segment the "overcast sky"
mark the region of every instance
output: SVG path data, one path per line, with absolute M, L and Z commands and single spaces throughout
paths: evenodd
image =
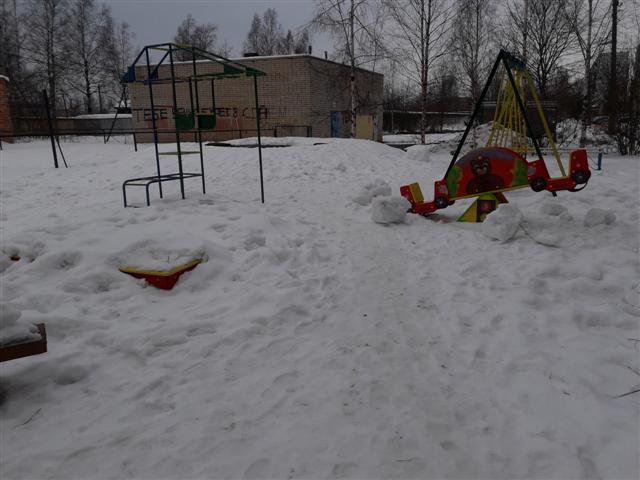
M 284 30 L 290 29 L 295 30 L 309 22 L 313 15 L 314 0 L 102 0 L 111 8 L 113 16 L 117 21 L 128 21 L 136 35 L 134 44 L 141 47 L 148 44 L 169 42 L 173 39 L 178 26 L 190 12 L 198 23 L 215 23 L 218 27 L 218 45 L 226 40 L 233 49 L 231 55 L 235 57 L 242 55 L 242 46 L 250 26 L 253 14 L 257 12 L 261 15 L 268 8 L 275 8 Z M 314 34 L 312 39 L 313 55 L 322 56 L 325 49 L 331 51 L 331 43 L 326 35 Z

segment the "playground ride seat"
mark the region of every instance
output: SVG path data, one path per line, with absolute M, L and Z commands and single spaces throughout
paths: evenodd
M 528 187 L 537 192 L 545 190 L 554 193 L 563 189 L 573 192 L 583 190 L 591 176 L 586 150 L 580 149 L 570 153 L 568 174 L 566 173 L 533 81 L 524 60 L 502 49 L 498 55 L 453 156 L 443 179 L 435 182 L 433 202 L 424 202 L 419 186 L 415 184 L 401 186 L 401 193 L 411 204 L 411 212 L 427 215 L 453 204 L 459 198 L 479 197 L 474 204 L 458 221 L 482 221 L 490 209 L 507 200 L 501 192 Z M 482 106 L 496 73 L 502 64 L 504 70 L 503 77 L 499 84 L 490 134 L 485 147 L 473 150 L 459 158 L 467 137 Z M 532 128 L 527 111 L 527 98 L 531 99 L 544 133 L 562 176 L 557 178 L 551 178 L 545 163 L 538 139 Z M 525 160 L 529 152 L 535 152 L 537 159 L 531 162 Z
M 567 176 L 551 179 L 543 159 L 540 159 L 530 163 L 528 166 L 528 175 L 531 188 L 536 192 L 546 190 L 553 192 L 560 190 L 579 191 L 575 189 L 577 185 L 586 185 L 591 176 L 588 161 L 587 152 L 583 149 L 573 151 L 570 155 L 569 172 Z
M 478 197 L 484 194 L 500 194 L 499 201 L 503 199 L 502 192 L 528 187 L 537 192 L 544 190 L 552 192 L 563 190 L 578 191 L 585 187 L 591 175 L 586 150 L 580 149 L 570 153 L 569 175 L 552 179 L 542 158 L 529 163 L 524 157 L 514 150 L 504 147 L 485 147 L 471 151 L 458 160 L 443 179 L 434 183 L 434 201 L 424 202 L 420 186 L 416 183 L 400 187 L 400 192 L 411 204 L 411 213 L 426 215 L 454 204 L 457 199 Z M 581 184 L 582 188 L 576 188 Z

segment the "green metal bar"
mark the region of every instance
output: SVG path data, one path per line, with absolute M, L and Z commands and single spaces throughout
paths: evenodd
M 172 83 L 173 108 L 174 118 L 174 122 L 175 124 L 177 113 L 177 99 L 175 78 L 175 74 L 173 56 L 173 50 L 171 44 L 169 44 L 169 54 L 171 75 L 173 80 Z M 183 170 L 179 130 L 176 127 L 176 141 L 177 145 L 178 159 L 180 182 L 180 186 L 182 199 L 185 199 Z
M 261 131 L 260 120 L 260 114 L 258 94 L 258 87 L 257 76 L 254 76 L 254 89 L 255 95 L 256 113 L 256 117 L 258 140 L 259 166 L 260 170 L 261 203 L 265 204 L 264 193 L 263 168 L 262 157 Z
M 160 180 L 161 176 L 158 142 L 158 132 L 156 120 L 156 115 L 153 92 L 153 83 L 151 80 L 151 69 L 148 49 L 145 49 L 146 54 L 148 81 L 152 121 L 154 145 L 156 160 L 159 194 L 160 198 L 163 198 L 162 183 Z
M 528 134 L 532 139 L 535 149 L 539 159 L 544 159 L 541 152 L 539 145 L 535 137 L 527 115 L 526 110 L 516 84 L 508 62 L 506 58 L 504 58 L 504 65 L 510 82 L 514 91 L 516 100 L 521 111 L 526 125 Z
M 199 151 L 201 169 L 202 179 L 202 186 L 203 194 L 205 194 L 206 190 L 204 172 L 203 147 L 202 144 L 202 134 L 200 124 L 200 118 L 196 117 L 197 124 Z M 196 49 L 192 48 L 192 61 L 194 80 L 195 97 L 196 109 L 196 113 L 200 114 L 200 108 L 198 87 L 197 70 L 196 62 L 195 57 L 195 50 Z

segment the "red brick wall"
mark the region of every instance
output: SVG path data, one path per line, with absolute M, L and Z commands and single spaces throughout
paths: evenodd
M 348 86 L 348 67 L 305 55 L 274 58 L 243 58 L 240 63 L 262 70 L 268 75 L 258 78 L 258 89 L 263 135 L 272 136 L 276 127 L 279 136 L 306 136 L 306 129 L 290 126 L 311 126 L 313 137 L 329 137 L 331 111 L 345 111 L 349 109 Z M 220 141 L 232 138 L 255 136 L 256 123 L 253 78 L 240 77 L 215 81 L 217 131 L 203 133 L 203 139 Z M 382 75 L 359 70 L 356 75 L 359 91 L 367 96 L 369 104 L 358 113 L 374 115 L 382 131 Z M 171 84 L 154 84 L 153 92 L 159 130 L 174 130 Z M 132 86 L 132 109 L 134 126 L 138 129 L 151 129 L 149 86 L 137 83 Z M 209 80 L 201 80 L 198 85 L 198 93 L 201 112 L 208 112 L 213 107 Z M 179 111 L 191 111 L 188 82 L 177 83 L 176 90 Z M 189 63 L 179 63 L 175 65 L 175 76 L 185 78 L 193 74 L 193 65 Z M 197 62 L 197 74 L 206 74 L 220 71 L 221 67 L 208 62 Z M 164 64 L 159 71 L 159 78 L 170 78 L 170 67 Z M 146 66 L 136 68 L 137 81 L 146 79 Z M 175 134 L 160 133 L 160 141 L 175 142 Z M 137 140 L 141 142 L 151 142 L 153 137 L 149 134 L 140 134 Z M 188 141 L 195 139 L 193 133 L 181 133 L 181 138 Z M 219 130 L 234 130 L 224 134 Z
M 0 135 L 10 134 L 13 132 L 9 106 L 9 84 L 5 77 L 0 76 Z M 1 140 L 5 142 L 11 142 L 12 139 L 3 136 Z

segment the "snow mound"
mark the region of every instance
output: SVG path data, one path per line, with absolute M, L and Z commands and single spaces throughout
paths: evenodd
M 375 181 L 364 186 L 360 193 L 355 197 L 354 196 L 353 201 L 363 206 L 369 205 L 374 198 L 378 196 L 391 196 L 392 190 L 388 183 L 380 179 L 375 180 Z
M 493 122 L 489 122 L 478 125 L 470 130 L 465 140 L 461 155 L 463 155 L 476 148 L 481 148 L 486 146 L 490 136 L 493 126 Z M 440 150 L 451 151 L 455 150 L 462 138 L 463 134 L 462 132 L 457 134 L 448 141 L 440 144 Z M 517 135 L 515 132 L 509 129 L 505 129 L 505 138 L 510 138 Z
M 431 158 L 430 153 L 431 149 L 429 146 L 423 145 L 413 145 L 405 149 L 405 157 L 411 160 L 420 162 L 431 163 Z
M 559 146 L 570 148 L 576 148 L 580 146 L 581 130 L 581 120 L 569 118 L 560 122 L 556 126 L 556 133 Z M 587 146 L 597 146 L 605 151 L 616 151 L 617 147 L 614 139 L 606 133 L 604 126 L 595 124 L 587 126 L 585 140 Z
M 0 305 L 0 323 L 1 327 L 0 334 L 0 345 L 8 345 L 35 340 L 39 340 L 41 337 L 35 324 L 21 320 L 21 312 L 8 304 L 4 303 Z
M 151 270 L 170 270 L 178 266 L 195 259 L 206 259 L 206 253 L 203 248 L 171 248 L 150 240 L 144 240 L 133 244 L 130 248 L 113 257 L 112 258 L 112 263 L 133 268 L 137 268 Z
M 406 214 L 412 205 L 403 197 L 399 196 L 392 196 L 390 197 L 385 197 L 377 198 L 373 201 L 372 208 L 372 220 L 377 223 L 383 224 L 398 223 L 405 223 Z
M 587 213 L 584 220 L 584 224 L 589 227 L 591 227 L 603 224 L 609 225 L 615 222 L 617 216 L 611 211 L 598 208 L 591 208 Z
M 516 206 L 511 204 L 501 204 L 496 210 L 488 215 L 482 225 L 482 232 L 489 237 L 500 241 L 505 242 L 512 238 L 516 233 L 522 220 L 522 214 Z
M 540 212 L 547 215 L 555 216 L 559 216 L 567 212 L 567 208 L 562 205 L 558 203 L 552 202 L 544 202 L 540 208 Z

